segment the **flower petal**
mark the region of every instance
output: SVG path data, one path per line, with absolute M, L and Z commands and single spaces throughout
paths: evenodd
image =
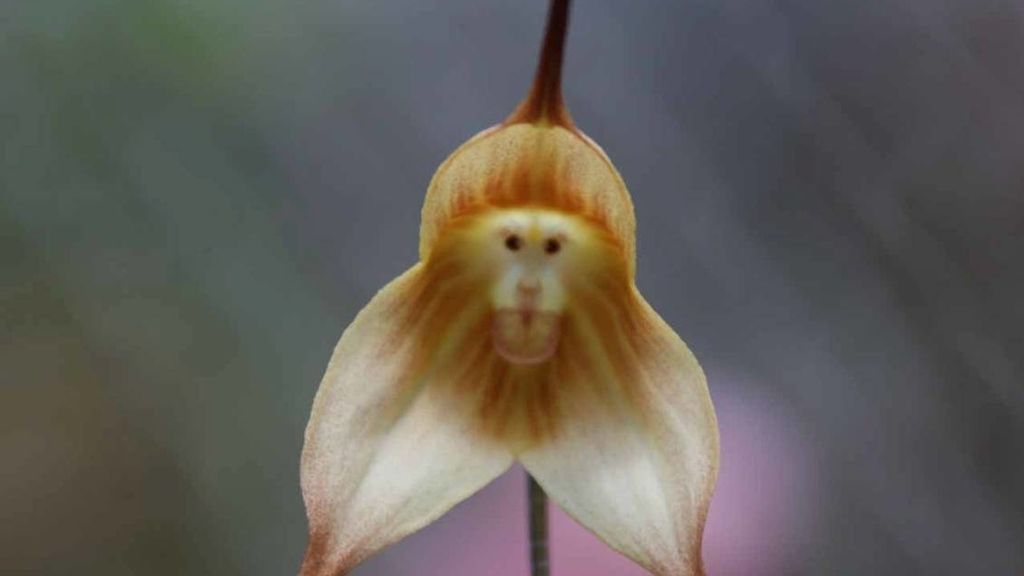
M 520 460 L 557 504 L 609 545 L 659 576 L 687 576 L 703 574 L 701 551 L 703 527 L 718 467 L 718 436 L 716 419 L 702 370 L 687 346 L 633 288 L 615 302 L 582 299 L 583 310 L 575 314 L 574 334 L 568 336 L 555 386 L 573 391 L 573 396 L 558 403 L 562 423 L 557 434 L 519 455 Z
M 465 328 L 472 305 L 449 306 L 447 296 L 419 264 L 381 290 L 345 331 L 334 353 L 316 397 L 307 430 L 302 459 L 302 486 L 310 527 L 310 539 L 300 575 L 305 576 L 343 574 L 375 551 L 426 525 L 502 473 L 512 463 L 512 455 L 489 436 L 477 433 L 478 422 L 471 404 L 459 401 L 448 386 L 460 349 L 471 336 Z
M 477 134 L 451 154 L 434 174 L 425 199 L 420 239 L 420 256 L 425 262 L 454 219 L 488 208 L 545 207 L 585 217 L 601 223 L 613 236 L 625 254 L 632 278 L 635 256 L 635 220 L 632 201 L 621 177 L 601 148 L 579 130 L 553 125 L 512 124 L 493 127 Z

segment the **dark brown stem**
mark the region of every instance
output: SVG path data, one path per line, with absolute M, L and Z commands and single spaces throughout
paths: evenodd
M 543 490 L 533 477 L 528 475 L 529 523 L 530 558 L 531 576 L 549 576 L 549 548 L 548 525 L 547 497 Z
M 563 102 L 561 83 L 562 71 L 571 0 L 551 0 L 545 33 L 536 72 L 531 90 L 510 117 L 506 120 L 506 124 L 523 123 L 548 123 L 573 128 L 573 122 Z

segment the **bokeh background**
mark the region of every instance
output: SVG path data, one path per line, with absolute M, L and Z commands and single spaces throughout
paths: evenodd
M 15 575 L 278 575 L 295 573 L 306 541 L 297 458 L 312 397 L 337 336 L 374 292 L 415 261 L 421 196 L 434 169 L 456 145 L 509 113 L 530 81 L 546 9 L 543 1 L 46 0 L 2 3 L 0 15 L 0 573 Z M 574 8 L 566 71 L 566 99 L 579 125 L 606 148 L 632 190 L 639 223 L 638 286 L 702 359 L 720 416 L 724 459 L 704 549 L 715 576 L 851 574 L 1024 575 L 1024 7 L 1016 0 L 700 0 L 649 2 L 579 0 Z M 524 473 L 515 469 L 440 521 L 364 564 L 356 576 L 525 575 Z M 555 515 L 553 540 L 555 576 L 642 574 L 562 516 Z

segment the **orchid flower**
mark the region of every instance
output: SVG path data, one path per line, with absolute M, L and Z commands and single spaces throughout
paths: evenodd
M 569 2 L 553 0 L 535 82 L 526 98 L 505 121 L 470 138 L 441 165 L 430 183 L 423 208 L 418 263 L 381 290 L 346 328 L 325 371 L 306 430 L 301 469 L 302 490 L 309 520 L 309 539 L 301 576 L 343 575 L 376 551 L 427 525 L 519 462 L 558 505 L 607 544 L 658 576 L 703 575 L 700 540 L 718 468 L 718 427 L 703 372 L 687 346 L 642 297 L 635 285 L 635 222 L 632 201 L 620 175 L 599 146 L 577 129 L 563 104 L 560 83 Z

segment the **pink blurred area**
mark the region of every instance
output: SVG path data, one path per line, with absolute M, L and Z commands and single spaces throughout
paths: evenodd
M 793 574 L 800 564 L 798 554 L 806 553 L 817 510 L 817 468 L 812 447 L 798 428 L 783 404 L 766 395 L 756 393 L 756 385 L 728 388 L 715 395 L 721 438 L 721 462 L 718 482 L 705 531 L 704 554 L 708 574 L 716 576 L 771 576 Z
M 708 573 L 715 576 L 772 576 L 793 573 L 794 560 L 813 525 L 816 510 L 814 460 L 811 448 L 791 422 L 783 405 L 755 392 L 753 386 L 713 386 L 721 433 L 722 458 L 719 479 L 705 532 L 704 553 Z M 528 574 L 524 471 L 517 466 L 434 524 L 369 560 L 355 572 L 357 576 L 520 576 Z M 612 550 L 553 505 L 551 515 L 551 553 L 552 575 L 643 576 L 646 572 Z

